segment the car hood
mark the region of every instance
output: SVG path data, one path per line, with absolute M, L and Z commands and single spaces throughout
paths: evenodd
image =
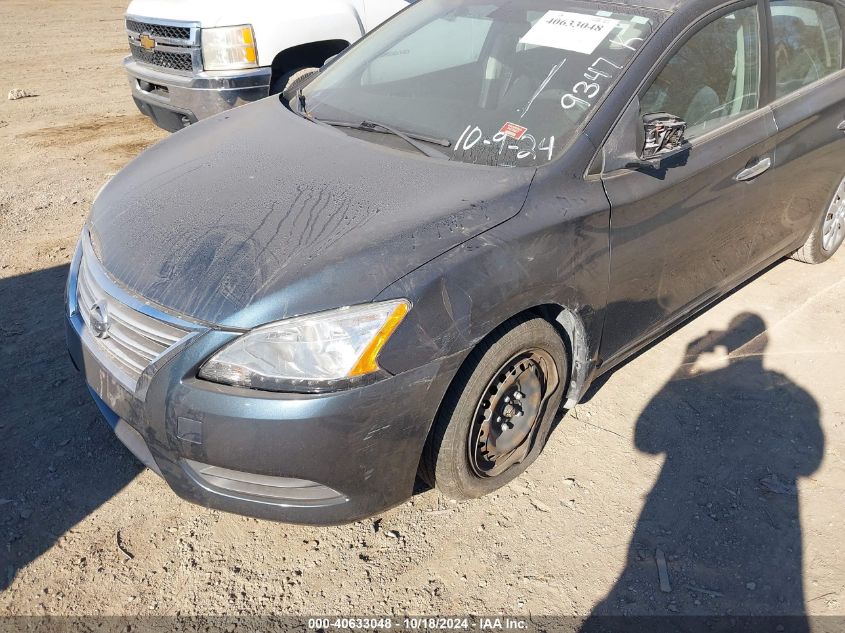
M 287 317 L 368 301 L 393 282 L 429 260 L 519 213 L 535 170 L 484 167 L 437 160 L 357 139 L 294 115 L 272 97 L 195 124 L 150 148 L 117 174 L 96 199 L 88 222 L 95 253 L 111 276 L 127 290 L 178 314 L 227 327 L 246 328 Z

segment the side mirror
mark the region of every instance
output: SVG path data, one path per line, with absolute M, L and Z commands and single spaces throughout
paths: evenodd
M 666 113 L 656 113 L 643 115 L 644 142 L 641 153 L 641 158 L 645 161 L 657 160 L 676 151 L 684 146 L 685 141 L 684 137 L 687 126 L 686 122 L 676 116 Z
M 674 155 L 679 155 L 690 147 L 684 138 L 686 123 L 678 117 L 665 113 L 640 115 L 640 101 L 635 97 L 623 113 L 614 129 L 603 146 L 601 171 L 606 174 L 625 169 L 634 169 L 659 170 L 664 159 Z

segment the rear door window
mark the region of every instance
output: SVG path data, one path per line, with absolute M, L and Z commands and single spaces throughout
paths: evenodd
M 836 11 L 832 5 L 810 0 L 774 0 L 771 4 L 776 83 L 776 97 L 782 97 L 837 71 L 842 68 L 842 32 Z

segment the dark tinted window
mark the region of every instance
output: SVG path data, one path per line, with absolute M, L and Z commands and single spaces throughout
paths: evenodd
M 719 18 L 705 26 L 688 40 L 670 60 L 640 101 L 642 114 L 666 112 L 682 118 L 688 124 L 687 139 L 696 137 L 758 107 L 760 75 L 760 45 L 758 15 L 756 7 L 748 7 Z
M 777 96 L 785 95 L 822 78 L 842 68 L 842 33 L 835 9 L 831 5 L 805 0 L 775 0 L 771 5 L 774 30 L 773 37 L 775 51 Z

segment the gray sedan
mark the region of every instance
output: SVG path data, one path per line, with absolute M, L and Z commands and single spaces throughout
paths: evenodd
M 843 66 L 844 5 L 837 0 L 583 2 L 579 0 L 420 0 L 289 91 L 201 122 L 153 146 L 114 177 L 96 199 L 72 265 L 66 294 L 70 352 L 105 417 L 123 442 L 181 496 L 202 505 L 265 518 L 316 524 L 346 522 L 381 511 L 411 496 L 417 474 L 451 498 L 480 497 L 519 476 L 541 452 L 561 410 L 578 403 L 591 381 L 784 255 L 817 264 L 831 257 L 845 239 L 845 77 Z

